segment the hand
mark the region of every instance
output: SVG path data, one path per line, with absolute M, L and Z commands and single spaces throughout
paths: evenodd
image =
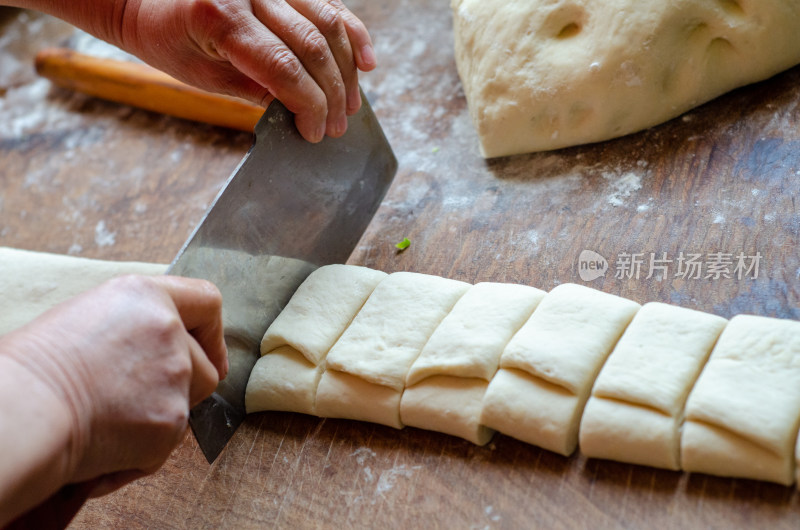
M 51 390 L 57 399 L 66 404 L 71 416 L 71 444 L 64 483 L 95 482 L 93 494 L 107 493 L 134 479 L 157 470 L 184 436 L 190 407 L 211 393 L 228 370 L 221 318 L 221 296 L 213 285 L 202 280 L 171 277 L 145 277 L 131 276 L 112 280 L 48 312 L 33 323 L 3 338 L 3 351 Z
M 119 45 L 156 67 L 183 81 L 205 89 L 241 97 L 262 105 L 274 96 L 296 115 L 295 121 L 299 131 L 309 141 L 318 142 L 326 135 L 340 137 L 347 128 L 347 116 L 356 112 L 361 106 L 357 70 L 369 71 L 376 66 L 370 37 L 364 25 L 338 0 L 128 0 L 121 23 Z

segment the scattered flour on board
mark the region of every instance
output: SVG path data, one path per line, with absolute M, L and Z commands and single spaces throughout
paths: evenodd
M 532 229 L 528 231 L 526 235 L 528 239 L 533 246 L 533 248 L 538 248 L 539 240 L 539 235 L 537 231 Z
M 393 489 L 398 478 L 403 477 L 409 478 L 412 477 L 415 471 L 422 468 L 424 466 L 416 466 L 408 467 L 404 465 L 399 465 L 391 469 L 383 471 L 380 474 L 376 488 L 376 493 L 379 495 L 383 495 Z
M 604 172 L 602 175 L 604 179 L 610 181 L 610 189 L 611 193 L 606 197 L 609 205 L 616 207 L 624 205 L 624 199 L 630 197 L 632 193 L 641 189 L 641 176 L 632 172 L 628 172 L 620 174 L 612 172 Z
M 69 40 L 69 44 L 75 51 L 100 58 L 112 59 L 129 61 L 141 63 L 142 61 L 136 57 L 107 42 L 101 40 L 81 30 L 76 30 Z
M 484 512 L 487 517 L 491 520 L 496 522 L 500 520 L 501 516 L 495 512 L 493 505 L 489 505 L 485 507 Z
M 116 232 L 110 232 L 107 228 L 104 220 L 100 220 L 97 224 L 95 228 L 95 242 L 99 247 L 110 246 L 115 244 Z
M 472 206 L 474 202 L 474 197 L 458 196 L 445 196 L 442 201 L 442 205 L 444 209 L 464 210 Z
M 366 447 L 362 447 L 357 449 L 349 455 L 355 457 L 358 464 L 363 466 L 367 458 L 373 458 L 377 456 L 375 452 L 370 449 Z
M 13 139 L 20 139 L 32 133 L 43 131 L 56 131 L 70 128 L 79 125 L 81 118 L 80 113 L 72 112 L 59 106 L 51 104 L 46 98 L 51 88 L 50 82 L 43 77 L 31 83 L 9 89 L 4 98 L 0 98 L 0 113 L 4 126 L 4 136 Z
M 507 246 L 521 252 L 529 252 L 539 250 L 540 237 L 539 233 L 534 229 L 527 230 L 517 233 L 513 231 L 510 232 L 508 238 Z M 498 260 L 502 254 L 498 254 Z

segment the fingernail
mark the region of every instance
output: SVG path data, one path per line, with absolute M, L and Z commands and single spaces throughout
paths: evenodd
M 320 125 L 319 125 L 316 130 L 314 135 L 313 142 L 319 142 L 324 138 L 326 130 L 326 127 L 324 123 Z
M 345 133 L 347 129 L 348 125 L 347 117 L 344 115 L 337 120 L 336 127 L 337 135 L 341 135 Z
M 374 66 L 376 63 L 376 59 L 373 47 L 368 44 L 361 47 L 361 54 L 363 62 L 367 65 Z
M 347 102 L 348 112 L 351 114 L 355 113 L 361 106 L 361 98 L 359 89 L 353 89 L 348 95 L 348 104 Z

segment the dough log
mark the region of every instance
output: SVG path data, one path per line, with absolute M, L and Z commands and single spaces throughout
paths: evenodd
M 800 322 L 739 315 L 729 322 L 721 317 L 659 303 L 640 304 L 579 285 L 563 284 L 546 294 L 527 286 L 486 283 L 474 285 L 416 273 L 372 274 L 359 267 L 320 268 L 316 284 L 311 276 L 268 331 L 264 342 L 267 352 L 257 364 L 248 387 L 248 409 L 296 410 L 321 416 L 363 420 L 401 428 L 406 425 L 443 432 L 484 445 L 496 431 L 565 455 L 573 453 L 578 442 L 586 456 L 659 467 L 788 483 L 794 483 L 800 451 L 797 435 L 800 419 Z M 358 282 L 331 297 L 327 290 L 341 288 L 348 273 Z
M 31 321 L 50 308 L 98 285 L 112 278 L 126 274 L 159 275 L 166 271 L 167 265 L 137 262 L 125 262 L 109 261 L 0 247 L 0 290 L 3 308 L 0 314 L 0 335 L 10 332 Z

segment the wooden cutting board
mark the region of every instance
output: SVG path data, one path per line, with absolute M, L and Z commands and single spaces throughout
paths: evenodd
M 381 67 L 361 81 L 401 162 L 396 181 L 349 262 L 388 271 L 409 270 L 474 282 L 486 280 L 529 284 L 546 290 L 565 282 L 580 283 L 642 302 L 660 300 L 729 317 L 740 312 L 800 320 L 800 204 L 800 68 L 732 93 L 653 130 L 593 146 L 486 161 L 480 157 L 453 60 L 451 18 L 447 2 L 348 2 L 371 29 Z M 800 497 L 796 490 L 767 483 L 665 471 L 574 456 L 568 459 L 499 435 L 486 448 L 436 433 L 284 413 L 252 414 L 214 465 L 208 465 L 189 435 L 161 471 L 116 493 L 90 502 L 73 523 L 78 528 L 317 527 L 596 528 L 797 528 L 800 523 Z M 246 134 L 191 124 L 54 90 L 28 74 L 24 50 L 2 36 L 16 31 L 29 42 L 61 44 L 69 29 L 49 19 L 15 13 L 0 33 L 0 245 L 112 259 L 170 260 L 251 141 Z M 595 251 L 610 263 L 605 277 L 582 281 L 577 259 L 583 250 Z M 735 275 L 737 255 L 760 256 L 758 274 Z M 705 266 L 699 279 L 678 269 L 680 258 L 694 253 Z M 95 41 L 73 36 L 70 44 L 87 52 L 97 51 Z M 709 273 L 712 262 L 721 264 L 730 255 L 729 277 Z M 393 245 L 407 236 L 412 246 L 400 254 Z M 625 264 L 641 259 L 638 275 Z

